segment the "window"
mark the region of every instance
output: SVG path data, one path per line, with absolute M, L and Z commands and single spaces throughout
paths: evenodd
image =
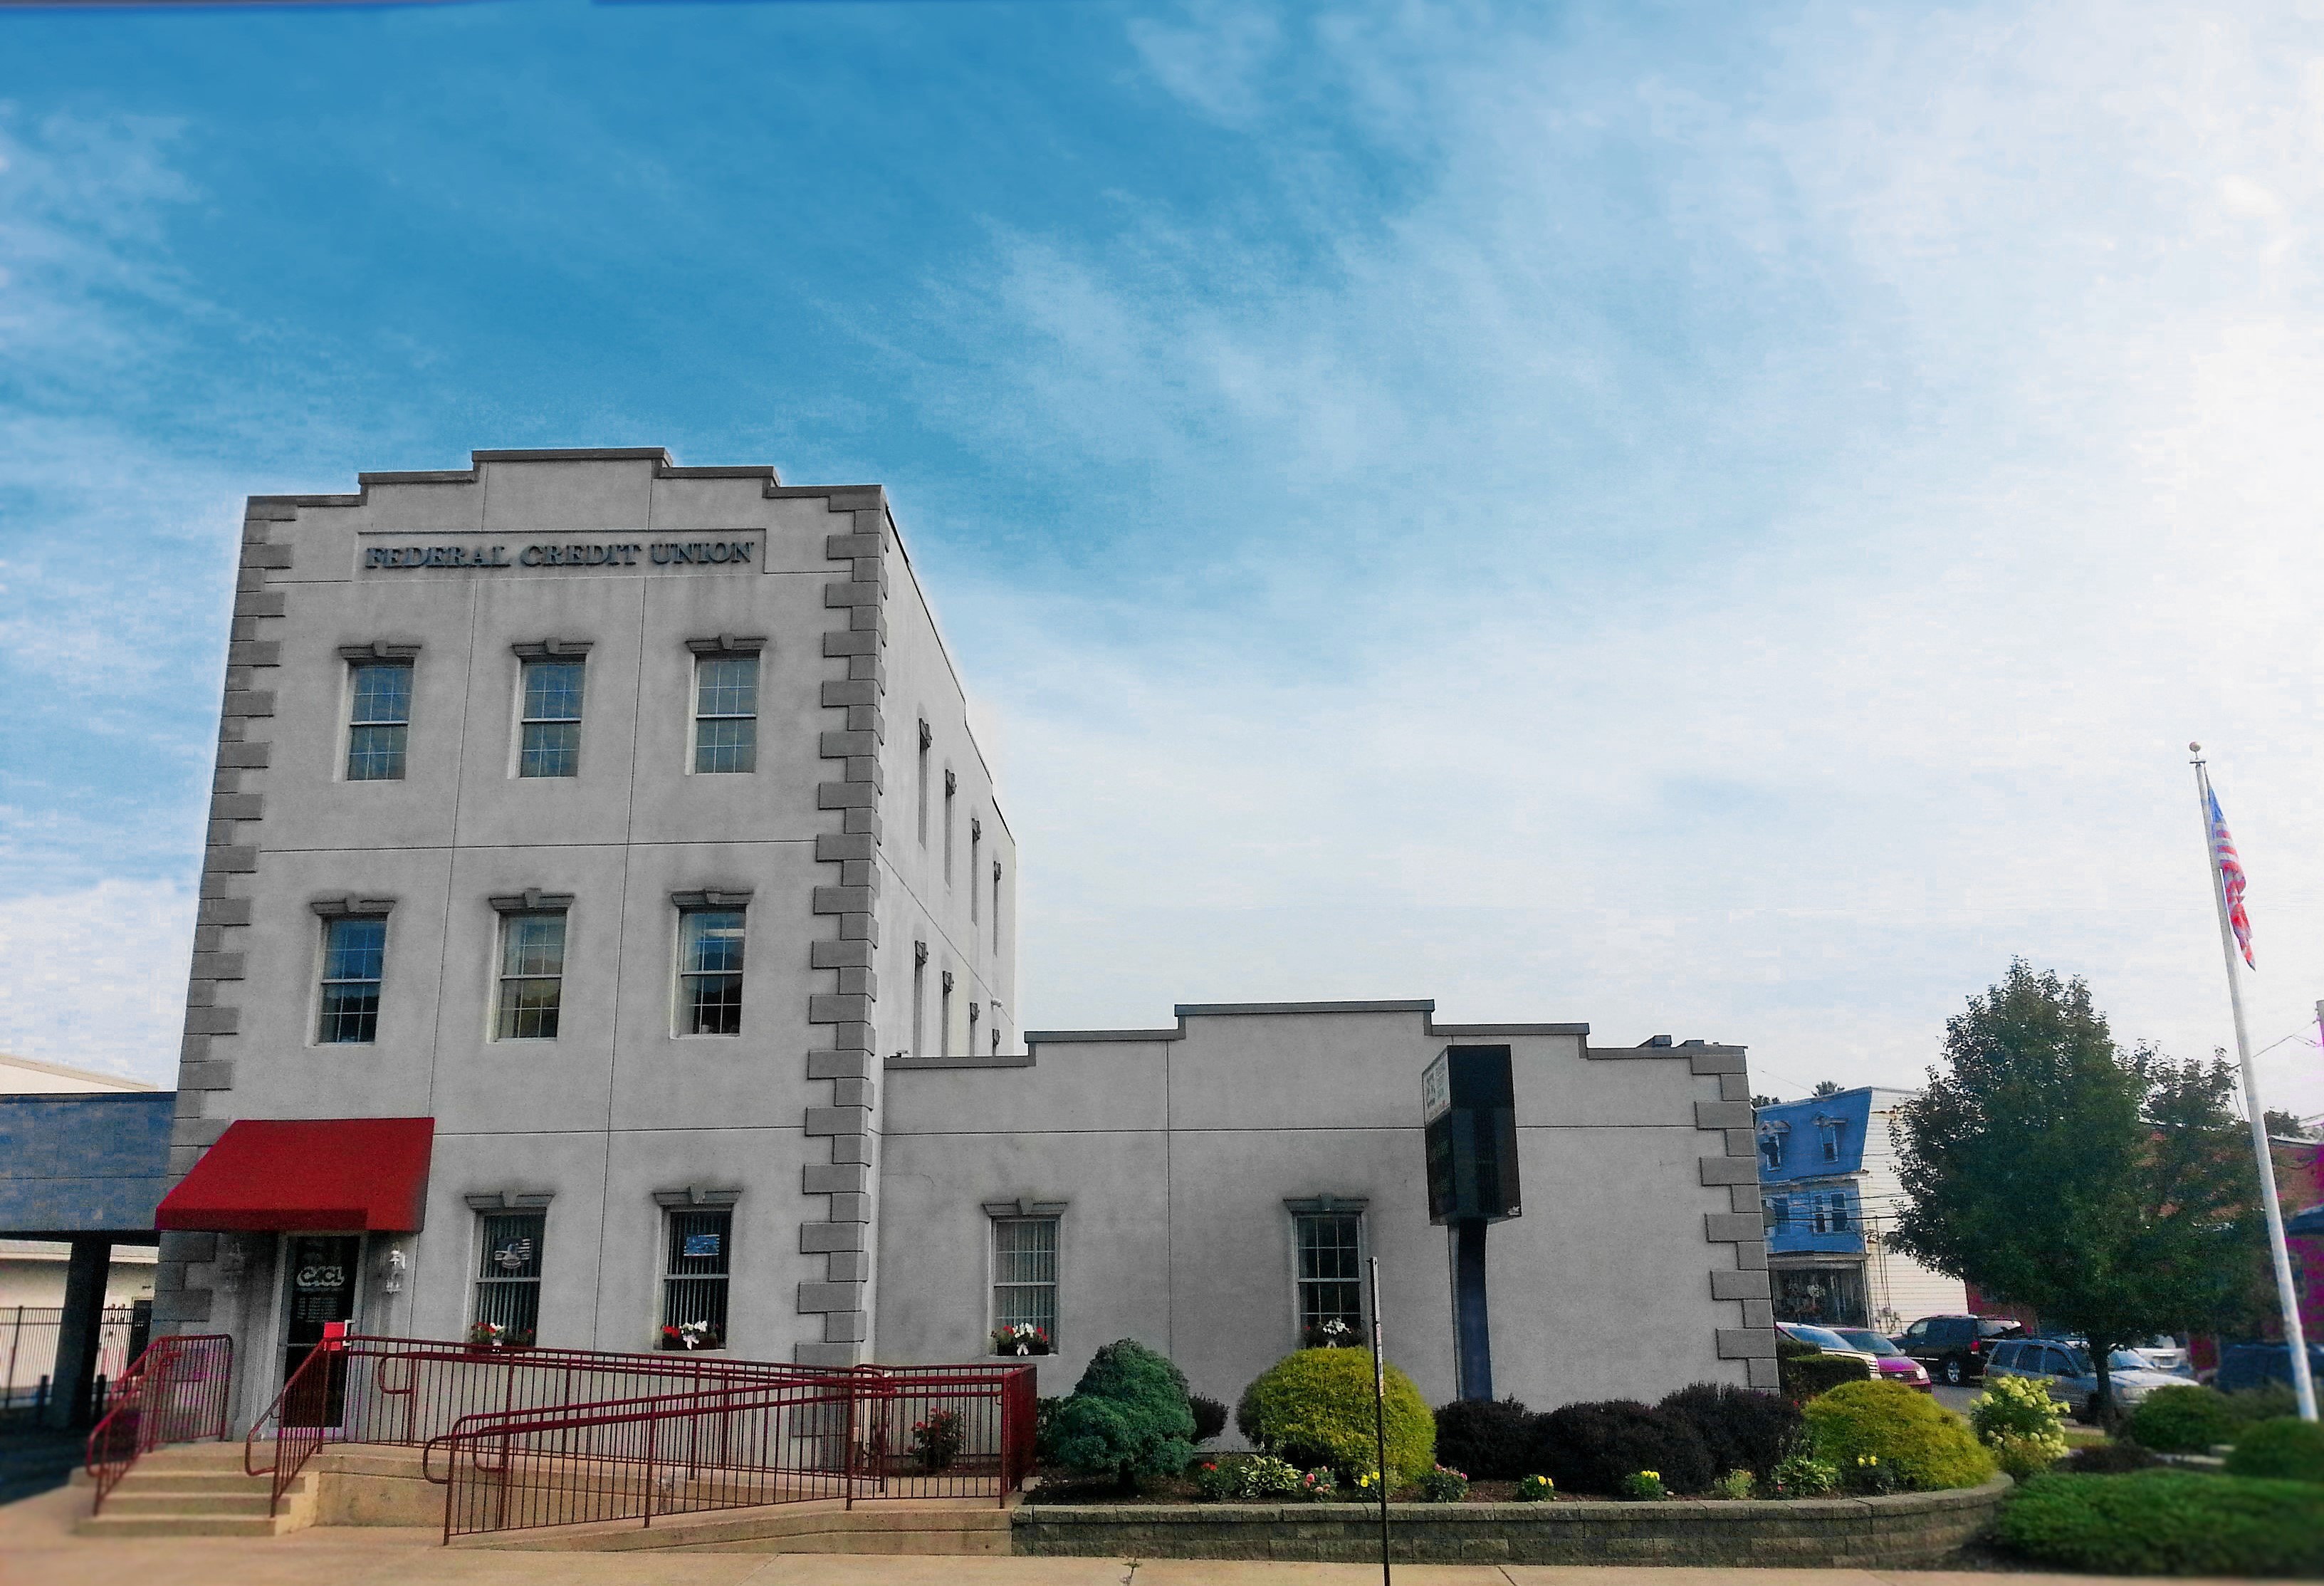
M 558 1032 L 567 919 L 564 910 L 510 913 L 503 916 L 501 964 L 496 1035 L 501 1039 L 554 1039 Z
M 385 917 L 338 917 L 326 921 L 317 1041 L 321 1044 L 363 1044 L 375 1041 L 383 973 Z
M 915 942 L 911 1001 L 911 1044 L 908 1055 L 916 1058 L 927 1056 L 925 1038 L 926 982 L 928 951 L 926 942 Z
M 1789 1225 L 1789 1203 L 1786 1197 L 1768 1197 L 1763 1201 L 1764 1220 L 1766 1231 L 1772 1232 L 1787 1229 Z
M 686 1035 L 740 1035 L 744 951 L 745 916 L 740 909 L 693 908 L 681 911 L 679 944 L 679 1033 Z
M 1784 1136 L 1782 1130 L 1771 1128 L 1761 1131 L 1758 1137 L 1758 1143 L 1765 1166 L 1770 1169 L 1780 1168 L 1783 1159 Z
M 954 974 L 946 969 L 940 973 L 940 1011 L 937 1056 L 952 1056 L 954 1008 Z
M 1848 1232 L 1851 1227 L 1850 1198 L 1845 1192 L 1836 1192 L 1829 1196 L 1828 1220 L 1830 1232 Z
M 346 775 L 347 780 L 402 779 L 405 774 L 412 668 L 408 661 L 353 662 L 350 667 L 350 724 Z
M 1321 1342 L 1328 1325 L 1337 1322 L 1359 1335 L 1362 1328 L 1360 1270 L 1360 1217 L 1349 1213 L 1303 1213 L 1294 1214 L 1296 1257 L 1296 1300 L 1302 1346 Z
M 976 884 L 980 871 L 981 819 L 973 816 L 971 820 L 968 871 L 970 922 L 973 927 L 978 923 L 980 917 L 980 889 Z M 971 941 L 973 946 L 976 933 L 971 931 Z
M 930 758 L 932 733 L 929 724 L 923 718 L 918 724 L 917 834 L 919 844 L 924 848 L 927 845 L 930 798 Z
M 480 1256 L 472 1320 L 476 1324 L 493 1324 L 504 1329 L 509 1342 L 531 1342 L 537 1331 L 545 1220 L 544 1212 L 486 1213 L 480 1217 Z
M 672 1208 L 667 1214 L 667 1242 L 660 1341 L 663 1348 L 719 1348 L 724 1345 L 727 1327 L 733 1213 L 731 1207 Z
M 1834 1162 L 1840 1160 L 1841 1135 L 1844 1126 L 1841 1121 L 1831 1120 L 1818 1120 L 1818 1125 L 1822 1161 Z
M 698 656 L 696 671 L 695 749 L 693 769 L 696 774 L 752 772 L 755 768 L 757 687 L 759 658 L 754 654 Z
M 991 1055 L 997 1056 L 1000 1051 L 1001 1037 L 1001 1006 L 996 1002 L 991 1005 L 991 1016 L 989 1037 Z
M 991 914 L 993 952 L 998 954 L 1001 948 L 1001 865 L 996 859 L 991 865 Z
M 944 878 L 947 888 L 952 884 L 954 871 L 954 812 L 957 784 L 955 773 L 947 769 L 944 774 L 943 833 L 943 854 Z
M 571 778 L 577 774 L 586 661 L 578 659 L 526 659 L 521 667 L 522 695 L 518 776 L 525 778 Z
M 997 1330 L 1027 1323 L 1041 1330 L 1054 1349 L 1057 1346 L 1056 1300 L 1059 1220 L 1055 1216 L 999 1217 L 993 1220 L 993 1280 L 992 1326 Z

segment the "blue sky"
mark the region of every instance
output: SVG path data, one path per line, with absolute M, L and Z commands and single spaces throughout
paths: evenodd
M 973 686 L 1027 862 L 1022 1017 L 1036 1027 L 1161 1022 L 1173 1000 L 1433 995 L 1452 1018 L 1588 1019 L 1611 1042 L 1665 1032 L 1748 1042 L 1763 1089 L 1915 1077 L 1951 1010 L 2018 955 L 2089 978 L 2121 1032 L 2195 1056 L 2230 1039 L 2182 743 L 2207 739 L 2252 878 L 2263 970 L 2251 987 L 2272 1101 L 2324 1112 L 2324 1060 L 2299 1034 L 2324 988 L 2318 265 L 2324 27 L 2282 6 L 1509 6 L 1392 0 L 1372 5 L 570 5 L 0 14 L 0 1047 L 164 1076 L 172 1061 L 239 495 L 348 487 L 356 470 L 456 466 L 471 447 L 659 443 L 687 463 L 773 461 L 792 482 L 884 482 Z

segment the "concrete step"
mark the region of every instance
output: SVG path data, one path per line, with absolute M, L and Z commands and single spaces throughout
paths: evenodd
M 141 1462 L 117 1484 L 115 1491 L 124 1492 L 163 1489 L 185 1492 L 230 1492 L 271 1490 L 271 1475 L 248 1476 L 237 1467 L 232 1471 L 190 1470 L 165 1465 L 156 1467 Z M 294 1481 L 306 1481 L 307 1474 L 303 1471 Z
M 109 1506 L 105 1513 L 79 1519 L 74 1526 L 77 1535 L 130 1538 L 217 1536 L 221 1537 L 272 1537 L 301 1527 L 301 1521 L 287 1514 L 271 1517 L 263 1515 L 144 1515 L 115 1514 Z
M 102 1513 L 108 1515 L 264 1516 L 270 1509 L 271 1493 L 263 1485 L 254 1491 L 132 1490 L 125 1486 L 106 1498 Z

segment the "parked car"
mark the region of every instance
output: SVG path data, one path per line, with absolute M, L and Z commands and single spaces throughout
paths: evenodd
M 2024 1336 L 2024 1328 L 2011 1318 L 1950 1314 L 1919 1319 L 1892 1342 L 1905 1354 L 1952 1386 L 1983 1376 L 1987 1355 L 1995 1340 Z
M 2092 1357 L 2080 1341 L 2062 1339 L 2017 1339 L 1998 1342 L 1989 1349 L 1986 1375 L 2032 1379 L 2044 1382 L 2053 1397 L 2062 1400 L 2075 1418 L 2089 1422 L 2098 1384 Z M 2111 1386 L 2117 1405 L 2128 1408 L 2159 1388 L 2186 1386 L 2185 1378 L 2155 1369 L 2135 1350 L 2116 1350 L 2109 1357 Z
M 1924 1391 L 1932 1391 L 1932 1379 L 1925 1368 L 1899 1351 L 1888 1338 L 1872 1330 L 1843 1327 L 1830 1330 L 1848 1343 L 1876 1356 L 1876 1369 L 1882 1379 L 1897 1381 Z
M 1863 1359 L 1875 1373 L 1878 1373 L 1878 1357 L 1871 1351 L 1850 1342 L 1835 1330 L 1808 1323 L 1777 1323 L 1778 1331 L 1784 1336 L 1829 1354 L 1848 1355 Z
M 2135 1352 L 2146 1360 L 2152 1368 L 2190 1380 L 2196 1376 L 2187 1344 L 2170 1335 L 2158 1335 L 2152 1338 L 2135 1342 L 2130 1346 Z
M 2222 1350 L 2220 1362 L 2211 1384 L 2223 1392 L 2259 1388 L 2270 1382 L 2292 1383 L 2292 1362 L 2288 1343 L 2278 1342 L 2231 1344 Z M 2308 1351 L 2311 1379 L 2324 1383 L 2324 1342 L 2310 1344 Z

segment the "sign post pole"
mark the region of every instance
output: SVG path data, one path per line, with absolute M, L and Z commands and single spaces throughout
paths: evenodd
M 1383 1586 L 1391 1586 L 1388 1498 L 1389 1477 L 1385 1455 L 1384 1366 L 1379 1283 L 1379 1259 L 1375 1256 L 1367 1259 L 1371 1314 L 1371 1344 L 1375 1380 L 1376 1478 L 1379 1497 L 1381 1563 Z

